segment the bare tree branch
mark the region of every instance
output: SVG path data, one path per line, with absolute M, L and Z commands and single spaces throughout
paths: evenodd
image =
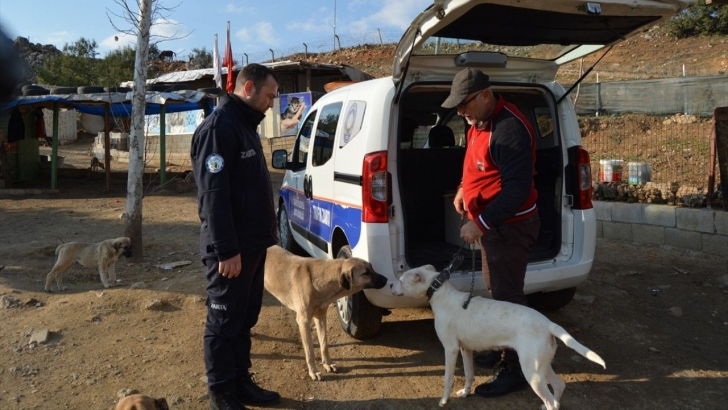
M 112 27 L 119 32 L 132 36 L 138 36 L 137 27 L 139 27 L 140 19 L 139 13 L 133 10 L 129 4 L 133 0 L 113 0 L 122 12 L 116 12 L 106 7 L 106 14 Z M 158 0 L 153 2 L 152 11 L 152 25 L 179 25 L 179 23 L 173 22 L 168 18 L 173 12 L 178 7 L 182 4 L 181 2 L 173 6 L 165 6 L 161 5 L 161 1 Z M 150 45 L 155 45 L 167 41 L 182 39 L 190 36 L 195 31 L 193 30 L 184 35 L 179 35 L 177 30 L 172 35 L 150 34 Z M 129 24 L 132 28 L 122 29 L 114 20 L 112 16 Z M 140 8 L 139 0 L 135 0 L 137 9 Z

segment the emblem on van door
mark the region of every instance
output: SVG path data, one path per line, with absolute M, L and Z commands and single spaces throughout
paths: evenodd
M 350 142 L 359 132 L 362 126 L 363 119 L 364 113 L 365 115 L 366 102 L 362 101 L 350 101 L 346 110 L 343 135 L 340 141 L 339 147 L 341 148 Z

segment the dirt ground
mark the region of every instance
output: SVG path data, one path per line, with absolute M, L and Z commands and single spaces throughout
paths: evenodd
M 75 265 L 65 277 L 66 292 L 44 293 L 44 279 L 55 261 L 54 248 L 62 241 L 97 241 L 123 235 L 124 227 L 119 217 L 125 206 L 125 184 L 116 182 L 108 193 L 103 180 L 59 180 L 59 193 L 0 198 L 0 313 L 0 409 L 107 409 L 124 393 L 134 389 L 155 397 L 165 397 L 173 409 L 208 409 L 202 351 L 202 334 L 205 315 L 205 279 L 198 258 L 198 224 L 194 191 L 178 192 L 174 189 L 153 191 L 144 199 L 144 255 L 142 264 L 123 259 L 116 264 L 120 285 L 104 291 L 96 271 Z M 604 370 L 562 345 L 552 366 L 568 385 L 562 401 L 564 409 L 723 409 L 728 398 L 728 271 L 726 260 L 674 249 L 599 241 L 592 274 L 569 306 L 546 315 L 604 358 L 608 368 Z M 436 409 L 443 388 L 444 358 L 429 309 L 401 309 L 385 317 L 379 336 L 363 341 L 352 339 L 341 330 L 333 306 L 328 313 L 331 353 L 340 370 L 319 382 L 309 380 L 294 315 L 267 293 L 259 323 L 254 329 L 253 368 L 260 385 L 279 391 L 284 397 L 275 409 Z M 536 409 L 541 402 L 530 389 L 498 399 L 452 398 L 449 408 Z M 84 145 L 80 143 L 60 147 L 68 166 L 85 167 Z M 34 333 L 45 330 L 51 332 L 45 344 L 30 343 Z M 476 369 L 476 383 L 487 382 L 491 371 Z M 166 270 L 164 264 L 189 260 L 190 264 Z M 461 363 L 456 370 L 456 387 L 464 382 Z M 274 191 L 278 188 L 282 175 L 274 172 Z

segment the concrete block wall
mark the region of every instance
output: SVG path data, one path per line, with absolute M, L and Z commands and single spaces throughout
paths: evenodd
M 665 205 L 621 203 L 617 202 L 593 201 L 597 220 L 597 237 L 601 238 L 628 242 L 670 246 L 728 258 L 728 211 L 702 208 L 682 208 Z

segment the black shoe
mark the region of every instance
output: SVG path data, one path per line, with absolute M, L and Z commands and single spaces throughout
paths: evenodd
M 502 351 L 497 350 L 487 353 L 479 354 L 474 356 L 474 364 L 482 368 L 493 369 L 495 365 L 501 361 Z
M 504 365 L 496 375 L 494 379 L 487 383 L 482 384 L 476 387 L 475 393 L 483 397 L 495 397 L 505 395 L 509 393 L 522 390 L 529 386 L 520 369 L 513 369 Z
M 254 380 L 252 374 L 247 375 L 249 376 L 236 379 L 235 385 L 237 398 L 244 404 L 253 405 L 263 405 L 277 403 L 280 399 L 280 395 L 276 392 L 264 389 L 257 385 Z
M 209 391 L 210 401 L 210 410 L 247 410 L 245 406 L 240 401 L 236 396 L 233 386 L 217 391 Z

